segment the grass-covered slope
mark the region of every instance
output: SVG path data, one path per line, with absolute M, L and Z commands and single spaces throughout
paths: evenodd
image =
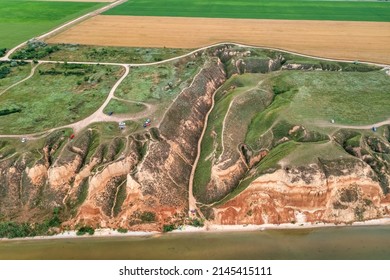
M 126 2 L 104 13 L 108 15 L 160 16 L 195 17 L 228 18 L 243 18 L 266 19 L 282 19 L 305 20 L 332 20 L 355 21 L 381 21 L 385 22 L 390 21 L 390 3 L 383 2 L 365 1 L 358 2 L 354 1 L 301 1 L 297 0 L 293 1 L 279 0 L 249 0 L 239 1 L 235 0 L 219 1 L 192 0 L 188 1 L 171 0 L 165 1 L 143 0 L 135 0 Z
M 254 180 L 263 174 L 271 172 L 284 166 L 296 167 L 317 164 L 322 160 L 328 161 L 361 157 L 361 153 L 356 154 L 356 149 L 365 149 L 369 137 L 387 142 L 382 136 L 382 131 L 372 132 L 371 128 L 377 123 L 390 119 L 390 79 L 385 71 L 360 64 L 349 64 L 308 60 L 275 52 L 253 52 L 239 59 L 240 55 L 229 60 L 226 51 L 221 57 L 232 77 L 215 93 L 215 105 L 209 116 L 207 126 L 202 140 L 199 160 L 196 167 L 193 190 L 196 197 L 201 203 L 225 202 L 240 193 Z M 269 66 L 283 56 L 279 70 L 261 74 L 255 73 L 260 70 L 264 71 L 264 63 L 259 62 L 257 67 L 252 62 L 258 57 L 264 60 L 264 55 L 269 57 Z M 368 148 L 366 154 L 372 153 L 372 157 L 363 157 L 381 178 L 380 164 L 376 161 L 375 154 Z M 386 179 L 383 179 L 383 191 L 387 190 Z M 298 70 L 289 70 L 293 64 Z M 238 76 L 236 71 L 243 71 Z
M 44 64 L 39 65 L 34 76 L 3 93 L 0 97 L 0 112 L 6 112 L 0 116 L 0 134 L 25 134 L 38 132 L 68 124 L 84 118 L 90 115 L 98 109 L 104 101 L 120 73 L 120 68 L 115 66 L 105 66 L 66 64 Z
M 61 2 L 39 1 L 11 0 L 0 0 L 0 48 L 10 48 L 15 46 L 20 43 L 33 37 L 49 31 L 51 29 L 59 25 L 84 14 L 90 11 L 98 8 L 104 5 L 104 3 L 82 2 Z

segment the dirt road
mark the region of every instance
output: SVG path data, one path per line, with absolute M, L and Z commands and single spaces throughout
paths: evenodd
M 24 82 L 32 77 L 35 73 L 36 68 L 42 63 L 40 62 L 37 63 L 37 64 L 33 66 L 29 75 L 25 78 L 13 84 L 2 91 L 0 92 L 0 96 L 4 94 L 6 92 L 12 88 Z
M 108 5 L 98 9 L 94 11 L 79 17 L 60 26 L 36 38 L 39 40 L 43 40 L 48 38 L 58 33 L 75 24 L 97 15 L 122 3 L 128 1 L 126 0 L 119 0 L 117 1 L 112 3 Z M 8 51 L 4 57 L 0 58 L 0 61 L 4 61 L 9 60 L 9 57 L 18 49 L 26 45 L 28 41 L 25 41 Z

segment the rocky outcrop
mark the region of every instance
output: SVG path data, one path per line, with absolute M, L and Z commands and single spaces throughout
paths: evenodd
M 48 137 L 41 152 L 41 158 L 34 161 L 25 156 L 3 159 L 0 163 L 0 208 L 1 218 L 5 220 L 36 222 L 43 221 L 51 212 L 54 207 L 60 207 L 63 221 L 62 226 L 72 228 L 78 225 L 89 225 L 95 227 L 128 228 L 134 230 L 160 230 L 163 224 L 169 224 L 178 220 L 182 221 L 188 210 L 188 188 L 190 172 L 197 153 L 197 144 L 203 128 L 206 114 L 210 109 L 213 94 L 226 78 L 224 67 L 217 58 L 209 61 L 194 78 L 189 86 L 183 90 L 170 107 L 158 128 L 129 136 L 125 145 L 123 139 L 115 138 L 109 143 L 100 143 L 100 134 L 94 130 L 86 130 L 73 140 L 67 142 L 62 133 L 55 133 Z
M 214 208 L 214 222 L 222 224 L 268 224 L 316 222 L 339 223 L 347 223 L 355 221 L 379 218 L 390 215 L 386 203 L 388 199 L 383 193 L 379 184 L 374 178 L 374 173 L 368 165 L 360 161 L 348 162 L 339 161 L 320 166 L 316 164 L 290 169 L 279 169 L 272 173 L 261 175 L 250 183 L 247 189 L 231 200 L 220 206 Z M 332 169 L 332 164 L 338 165 L 338 172 Z

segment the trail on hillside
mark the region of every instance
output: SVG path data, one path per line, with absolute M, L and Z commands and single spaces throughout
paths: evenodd
M 33 76 L 35 73 L 36 68 L 42 63 L 40 62 L 39 62 L 31 68 L 31 72 L 30 72 L 29 76 L 28 76 L 25 78 L 11 85 L 5 89 L 1 92 L 0 91 L 0 96 L 7 92 L 7 91 L 20 84 L 28 80 L 33 77 Z

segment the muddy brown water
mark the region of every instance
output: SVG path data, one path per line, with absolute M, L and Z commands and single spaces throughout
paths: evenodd
M 156 236 L 134 237 L 96 237 L 80 238 L 33 240 L 0 241 L 0 259 L 36 259 L 40 260 L 57 259 L 75 260 L 86 259 L 135 259 L 139 260 L 162 259 L 295 259 L 390 259 L 390 226 L 373 226 L 365 227 L 343 227 L 284 230 L 285 229 L 245 232 L 203 233 L 165 234 Z

